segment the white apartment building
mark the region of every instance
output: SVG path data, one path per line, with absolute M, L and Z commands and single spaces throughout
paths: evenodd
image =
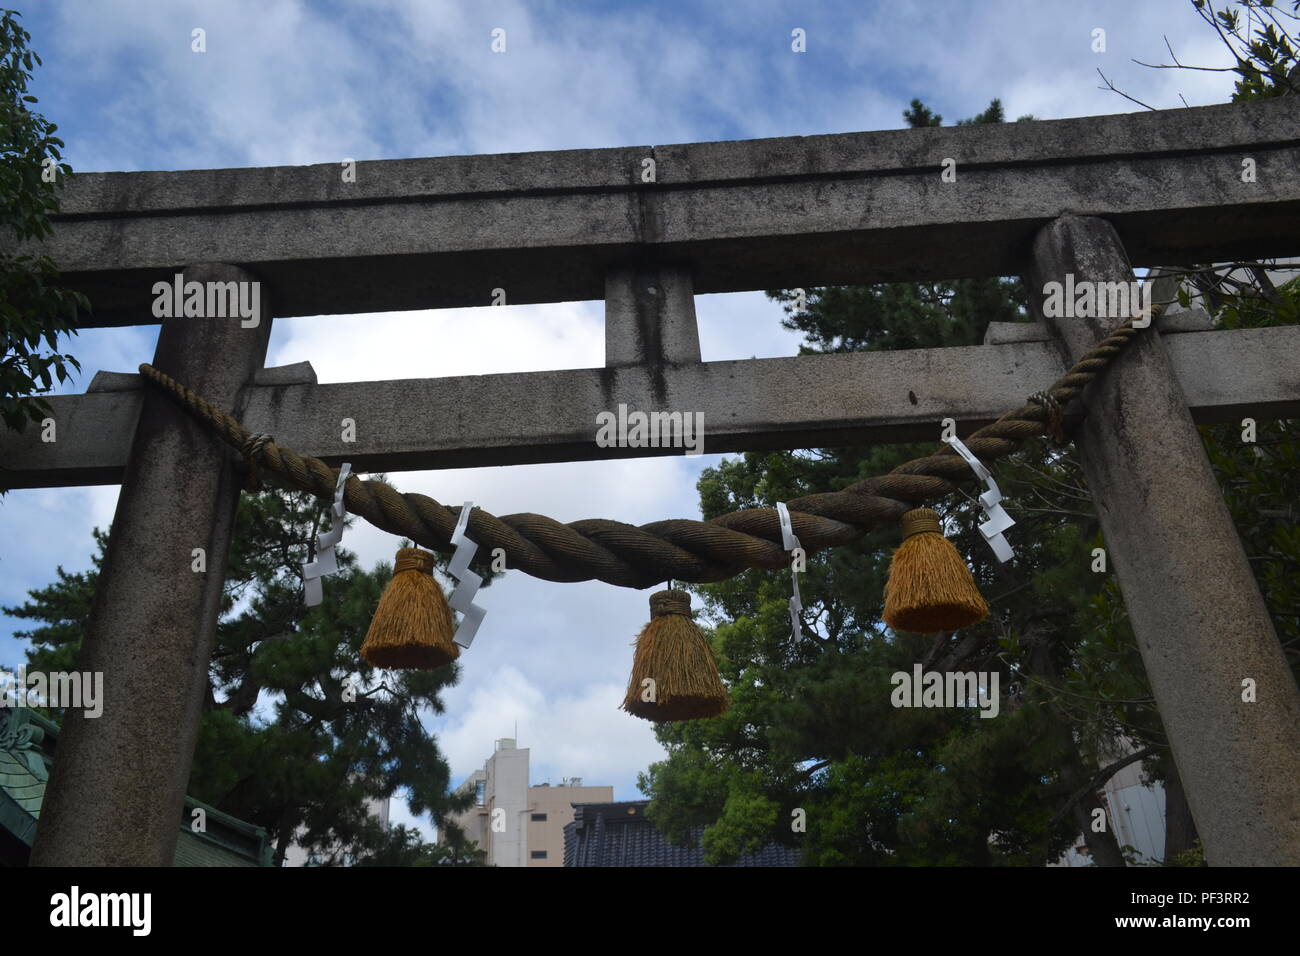
M 476 770 L 457 788 L 457 792 L 474 792 L 475 806 L 453 819 L 487 856 L 486 863 L 499 866 L 559 867 L 563 865 L 564 827 L 574 819 L 573 803 L 600 803 L 613 801 L 613 786 L 584 786 L 581 778 L 567 778 L 558 785 L 529 785 L 529 750 L 518 748 L 515 738 L 503 738 L 496 741 L 494 751 L 481 770 Z

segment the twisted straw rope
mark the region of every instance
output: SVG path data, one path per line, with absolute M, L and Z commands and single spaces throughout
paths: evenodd
M 606 519 L 587 519 L 564 524 L 543 515 L 524 513 L 498 517 L 474 507 L 467 530 L 486 555 L 499 546 L 505 552 L 506 566 L 546 580 L 569 583 L 594 579 L 625 587 L 646 588 L 670 579 L 698 583 L 725 580 L 751 567 L 776 568 L 787 566 L 777 510 L 773 508 L 742 509 L 708 521 L 673 519 L 637 526 Z M 938 453 L 904 463 L 885 475 L 866 479 L 837 492 L 811 494 L 786 502 L 793 528 L 806 553 L 852 541 L 881 521 L 897 521 L 904 512 L 952 493 L 974 477 L 967 463 L 947 444 Z M 964 444 L 983 462 L 1009 455 L 1022 441 L 1044 434 L 1059 411 L 1093 381 L 1139 332 L 1129 321 L 1102 340 L 1045 393 L 1058 405 L 1053 410 L 1040 392 L 1027 404 L 975 432 Z M 252 462 L 327 502 L 333 501 L 338 472 L 319 460 L 251 434 L 228 415 L 151 365 L 141 364 L 139 372 L 170 395 L 235 449 L 253 448 Z M 344 488 L 345 508 L 387 532 L 406 537 L 431 550 L 447 553 L 461 508 L 445 506 L 420 493 L 401 493 L 384 482 L 350 476 Z

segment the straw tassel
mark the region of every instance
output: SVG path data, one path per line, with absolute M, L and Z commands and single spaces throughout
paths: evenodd
M 729 702 L 727 691 L 721 680 L 711 646 L 691 617 L 689 593 L 668 588 L 650 597 L 651 619 L 637 638 L 632 672 L 622 709 L 638 717 L 657 722 L 688 720 L 718 716 L 727 709 Z
M 445 596 L 432 575 L 434 555 L 418 548 L 401 548 L 396 555 L 393 576 L 381 597 L 360 652 L 362 657 L 373 666 L 385 668 L 431 670 L 454 661 L 459 656 L 459 647 L 453 643 L 453 618 Z
M 930 508 L 918 508 L 906 512 L 901 519 L 903 541 L 892 557 L 890 572 L 885 588 L 884 620 L 894 629 L 916 633 L 931 633 L 955 630 L 979 622 L 987 616 L 988 607 L 962 557 L 941 532 L 938 514 Z

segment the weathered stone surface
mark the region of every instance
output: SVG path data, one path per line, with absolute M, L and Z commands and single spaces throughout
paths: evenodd
M 676 449 L 602 449 L 594 444 L 595 414 L 626 402 L 630 409 L 704 412 L 705 448 L 708 453 L 937 439 L 940 420 L 951 416 L 964 434 L 1014 408 L 1066 370 L 1054 346 L 1038 340 L 1046 326 L 1009 322 L 1032 335 L 1028 342 L 971 348 L 860 353 L 701 363 L 653 368 L 628 367 L 318 385 L 290 383 L 300 366 L 259 371 L 247 394 L 246 426 L 333 465 L 349 460 L 357 471 L 397 471 L 673 454 Z M 1300 415 L 1300 327 L 1170 334 L 1165 345 L 1194 420 L 1199 424 Z M 110 373 L 118 388 L 128 380 L 136 390 L 50 397 L 60 436 L 58 443 L 44 444 L 35 428 L 22 436 L 0 433 L 2 478 L 13 488 L 120 482 L 141 400 L 139 376 Z M 346 416 L 358 422 L 357 442 L 343 445 L 338 424 Z
M 1129 346 L 1085 396 L 1090 411 L 1075 440 L 1156 701 L 1210 865 L 1300 865 L 1300 696 L 1173 371 L 1170 352 L 1160 334 L 1146 334 Z M 1133 274 L 1114 230 L 1104 220 L 1065 216 L 1038 233 L 1030 276 L 1032 290 L 1072 272 L 1077 282 L 1129 280 Z M 1042 317 L 1069 358 L 1077 358 L 1102 338 L 1114 319 Z M 1242 702 L 1244 680 L 1256 684 L 1257 702 Z M 1171 344 L 1217 333 L 1189 333 L 1169 338 Z M 1159 282 L 1153 298 L 1162 299 Z
M 680 267 L 659 266 L 642 268 L 620 268 L 611 270 L 606 280 L 605 301 L 606 367 L 640 365 L 659 367 L 668 364 L 699 363 L 701 356 L 692 280 L 688 269 Z
M 1033 342 L 1052 341 L 1052 333 L 1042 322 L 990 322 L 985 332 L 984 345 L 1005 344 L 1015 342 Z M 1198 307 L 1186 310 L 1172 311 L 1159 317 L 1156 321 L 1161 335 L 1167 335 L 1185 332 L 1209 331 L 1213 329 L 1213 324 L 1208 314 Z
M 1300 253 L 1300 112 L 1284 98 L 1258 102 L 1066 120 L 613 149 L 361 162 L 355 183 L 343 183 L 339 165 L 190 171 L 80 174 L 68 183 L 54 237 L 44 245 L 74 285 L 89 294 L 96 308 L 86 325 L 149 323 L 152 285 L 189 261 L 226 260 L 252 269 L 279 290 L 283 316 L 490 304 L 494 288 L 505 288 L 510 304 L 602 298 L 609 269 L 659 262 L 690 264 L 696 293 L 1016 273 L 1038 228 L 1065 212 L 1108 217 L 1136 263 L 1142 265 Z M 1257 162 L 1256 182 L 1241 183 L 1241 158 Z M 940 181 L 941 164 L 949 157 L 957 162 L 956 182 Z M 642 182 L 645 159 L 655 160 L 655 182 Z
M 96 373 L 87 387 L 87 393 L 105 393 L 127 391 L 138 389 L 141 383 L 139 374 L 100 370 Z
M 31 861 L 44 866 L 172 865 L 203 701 L 211 646 L 218 618 L 239 486 L 229 452 L 162 392 L 134 393 L 143 401 L 77 670 L 103 673 L 103 714 L 92 719 L 70 709 L 64 721 Z M 153 364 L 227 406 L 236 408 L 240 390 L 263 362 L 271 325 L 268 309 L 258 328 L 241 328 L 238 319 L 177 318 L 163 323 Z M 245 271 L 217 265 L 186 271 L 187 278 L 224 281 L 252 279 Z M 195 547 L 205 549 L 206 571 L 192 571 Z M 117 401 L 132 393 L 114 392 L 94 397 Z
M 313 385 L 317 383 L 317 376 L 312 365 L 308 360 L 288 365 L 257 369 L 253 376 L 252 381 L 253 386 L 269 386 L 306 384 Z M 136 372 L 137 383 L 140 377 Z

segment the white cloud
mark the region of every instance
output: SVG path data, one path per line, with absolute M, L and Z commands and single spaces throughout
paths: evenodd
M 320 382 L 417 378 L 604 366 L 604 317 L 599 303 L 562 303 L 552 305 L 510 306 L 383 313 L 354 316 L 326 316 L 276 320 L 268 361 L 273 365 L 311 360 Z
M 1181 61 L 1194 66 L 1224 66 L 1225 51 L 1185 0 L 1159 0 L 1140 4 L 1110 0 L 1083 5 L 1044 5 L 1005 0 L 997 3 L 948 5 L 943 18 L 933 18 L 931 7 L 895 5 L 875 8 L 845 21 L 841 35 L 830 39 L 850 62 L 864 70 L 879 68 L 894 72 L 893 87 L 902 89 L 903 101 L 917 96 L 951 123 L 984 110 L 992 98 L 1001 98 L 1009 118 L 1030 114 L 1042 119 L 1129 112 L 1142 108 L 1103 88 L 1097 68 L 1128 94 L 1159 108 L 1178 108 L 1182 92 L 1191 106 L 1226 101 L 1231 92 L 1231 81 L 1222 74 L 1185 70 L 1151 70 L 1132 61 L 1169 62 L 1162 37 L 1167 35 Z M 1093 29 L 1105 29 L 1106 51 L 1093 52 Z M 888 125 L 902 126 L 901 117 L 894 115 Z
M 449 713 L 433 723 L 440 743 L 450 762 L 457 782 L 485 763 L 497 738 L 516 737 L 519 746 L 530 749 L 530 783 L 558 782 L 562 777 L 580 776 L 588 786 L 614 785 L 617 799 L 636 798 L 635 775 L 664 754 L 653 734 L 653 725 L 618 710 L 625 691 L 625 676 L 618 682 L 586 682 L 571 692 L 544 692 L 528 673 L 508 663 L 498 667 L 474 688 L 461 685 L 448 695 Z M 569 654 L 571 661 L 580 659 L 578 654 Z

